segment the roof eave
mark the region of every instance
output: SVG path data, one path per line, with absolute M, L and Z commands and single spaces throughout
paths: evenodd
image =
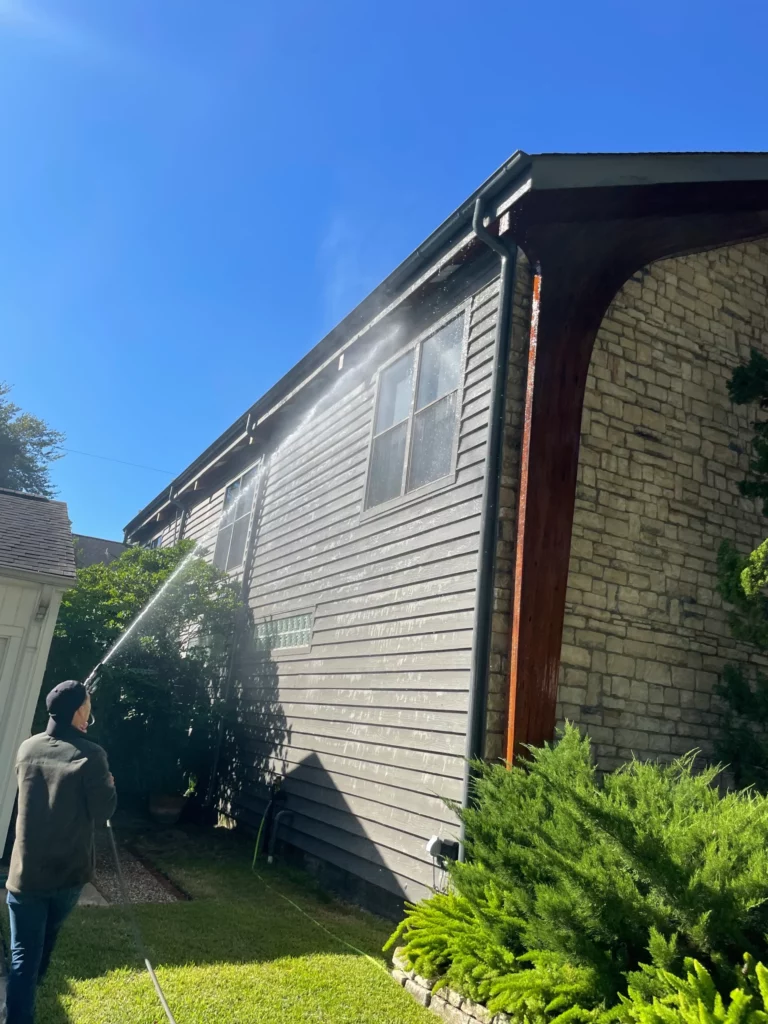
M 476 199 L 483 192 L 489 200 L 490 221 L 510 209 L 524 193 L 561 192 L 576 189 L 621 189 L 673 184 L 687 185 L 768 180 L 768 153 L 546 154 L 531 156 L 518 150 L 419 246 L 394 271 L 196 459 L 126 525 L 125 535 L 128 539 L 171 503 L 170 498 L 202 476 L 289 395 L 297 390 L 370 322 L 390 301 L 470 224 Z
M 26 570 L 0 564 L 0 578 L 8 578 L 22 582 L 49 585 L 62 590 L 68 590 L 75 584 L 77 577 L 74 567 L 71 575 L 64 575 Z
M 378 286 L 223 433 L 193 462 L 135 516 L 125 527 L 125 538 L 131 537 L 170 503 L 169 498 L 185 489 L 211 464 L 220 458 L 229 443 L 240 434 L 245 434 L 250 425 L 264 420 L 271 410 L 327 361 L 335 359 L 335 352 L 358 333 L 388 302 L 400 290 L 464 229 L 470 224 L 476 199 L 485 189 L 490 197 L 525 173 L 531 159 L 524 151 L 517 151 L 491 176 Z

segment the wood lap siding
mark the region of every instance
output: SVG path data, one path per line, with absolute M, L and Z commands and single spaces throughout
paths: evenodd
M 222 487 L 198 504 L 194 505 L 190 510 L 187 516 L 184 528 L 184 539 L 199 541 L 212 554 L 215 548 L 218 525 L 223 512 L 224 495 L 226 487 Z
M 245 779 L 239 799 L 241 813 L 256 815 L 262 807 L 259 772 L 248 765 L 271 766 L 282 776 L 291 814 L 284 836 L 294 845 L 408 899 L 422 898 L 432 883 L 432 865 L 424 843 L 433 833 L 456 834 L 456 824 L 442 800 L 461 798 L 480 511 L 498 284 L 494 281 L 472 299 L 455 484 L 372 517 L 362 517 L 376 382 L 368 380 L 316 418 L 273 456 L 265 487 L 251 578 L 250 603 L 255 622 L 309 612 L 313 613 L 312 646 L 297 653 L 273 651 L 268 668 L 244 664 L 240 719 L 252 728 L 243 756 Z M 280 740 L 262 737 L 265 707 L 281 717 Z M 196 509 L 188 519 L 187 536 L 200 535 L 204 513 Z

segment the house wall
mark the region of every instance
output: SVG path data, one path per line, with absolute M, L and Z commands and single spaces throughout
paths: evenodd
M 62 591 L 48 585 L 0 576 L 0 854 L 3 848 L 12 814 L 16 791 L 15 761 L 18 747 L 29 734 L 60 603 Z M 36 621 L 35 616 L 41 600 L 48 602 L 47 614 L 42 621 Z
M 223 513 L 226 486 L 221 486 L 191 507 L 185 520 L 183 535 L 184 540 L 197 540 L 205 550 L 209 551 L 212 558 L 215 547 L 218 525 Z M 171 523 L 167 528 L 163 538 L 163 545 L 173 543 L 178 534 L 178 530 L 174 533 L 176 523 Z
M 457 835 L 456 822 L 443 800 L 461 800 L 478 539 L 498 285 L 495 279 L 472 295 L 455 482 L 448 488 L 372 516 L 362 514 L 375 392 L 373 372 L 344 398 L 315 417 L 276 452 L 271 461 L 258 520 L 249 603 L 255 622 L 309 612 L 313 617 L 311 646 L 298 653 L 274 651 L 268 660 L 256 657 L 241 664 L 237 754 L 229 756 L 231 813 L 255 824 L 264 806 L 264 779 L 270 769 L 283 779 L 283 793 L 291 813 L 280 834 L 309 857 L 330 864 L 400 898 L 419 899 L 433 883 L 433 867 L 424 847 L 431 834 Z
M 766 523 L 756 503 L 739 497 L 738 484 L 746 475 L 754 409 L 732 407 L 725 387 L 735 365 L 748 358 L 751 347 L 768 353 L 768 243 L 760 242 L 655 263 L 634 276 L 614 299 L 597 336 L 586 393 L 562 657 L 558 718 L 580 722 L 592 735 L 601 764 L 608 769 L 631 755 L 673 757 L 696 747 L 712 756 L 718 728 L 717 679 L 725 663 L 756 657 L 731 639 L 726 614 L 716 590 L 716 555 L 721 541 L 728 538 L 747 551 L 766 536 Z

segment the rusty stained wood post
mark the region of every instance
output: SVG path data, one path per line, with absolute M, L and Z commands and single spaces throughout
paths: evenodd
M 523 428 L 511 631 L 509 707 L 506 758 L 511 763 L 523 743 L 538 745 L 553 737 L 560 655 L 579 453 L 583 399 L 594 340 L 608 304 L 623 280 L 622 272 L 592 276 L 590 260 L 583 255 L 572 264 L 541 258 L 534 275 L 525 408 Z
M 659 217 L 659 195 L 655 195 L 656 209 L 648 215 L 602 221 L 528 224 L 517 238 L 535 268 L 525 409 L 522 438 L 516 550 L 512 602 L 506 759 L 510 764 L 525 745 L 539 745 L 553 738 L 556 721 L 556 703 L 578 465 L 583 401 L 594 341 L 608 306 L 627 279 L 643 266 L 662 258 L 735 243 L 764 234 L 768 228 L 766 210 L 728 209 L 721 192 L 709 211 L 674 211 Z

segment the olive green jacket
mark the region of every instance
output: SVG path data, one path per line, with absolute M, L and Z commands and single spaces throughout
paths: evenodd
M 105 822 L 114 814 L 117 799 L 104 750 L 71 725 L 63 726 L 51 721 L 46 732 L 31 737 L 20 746 L 16 764 L 19 793 L 16 833 L 6 888 L 13 893 L 48 891 L 84 885 L 92 879 L 95 864 L 94 845 L 94 826 Z

